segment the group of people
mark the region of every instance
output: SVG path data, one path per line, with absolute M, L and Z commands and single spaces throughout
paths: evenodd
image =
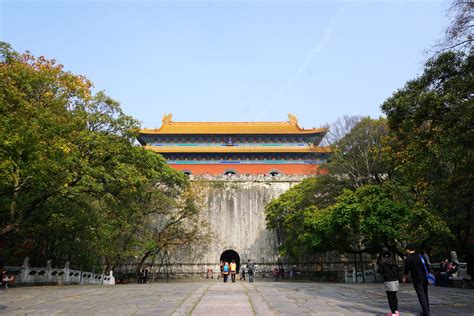
M 274 281 L 283 280 L 285 277 L 285 272 L 283 268 L 277 268 L 275 267 L 272 271 L 272 276 Z
M 447 286 L 449 282 L 449 279 L 451 276 L 455 277 L 458 275 L 459 269 L 459 261 L 457 255 L 455 251 L 451 251 L 450 258 L 451 256 L 450 260 L 448 259 L 444 259 L 440 264 L 440 269 L 436 274 L 435 272 L 436 278 L 436 285 L 443 286 Z
M 227 282 L 230 275 L 232 284 L 236 279 L 237 269 L 237 265 L 234 259 L 230 263 L 226 261 L 220 261 L 220 274 L 223 278 L 223 282 Z M 242 266 L 240 272 L 240 280 L 246 280 L 246 272 L 248 276 L 249 283 L 252 283 L 255 270 L 255 267 L 249 258 L 246 267 Z
M 414 246 L 410 244 L 406 246 L 407 255 L 404 268 L 403 282 L 406 283 L 409 274 L 411 274 L 411 278 L 423 312 L 419 315 L 430 315 L 428 292 L 428 281 L 426 277 L 427 271 L 426 263 L 422 255 L 416 253 Z M 396 260 L 395 255 L 386 248 L 383 248 L 378 259 L 378 272 L 383 276 L 384 286 L 392 316 L 400 315 L 399 314 L 397 292 L 399 289 L 399 276 L 400 270 Z
M 413 244 L 406 245 L 406 256 L 403 272 L 403 277 L 402 281 L 406 283 L 409 273 L 422 310 L 420 314 L 426 316 L 430 314 L 428 291 L 429 279 L 428 274 L 433 272 L 430 267 L 430 250 L 425 251 L 423 254 L 417 253 Z M 396 260 L 395 255 L 386 248 L 383 248 L 378 259 L 378 271 L 383 277 L 385 290 L 387 295 L 388 301 L 392 316 L 399 315 L 397 292 L 399 289 L 399 276 L 400 270 Z M 436 274 L 436 284 L 442 285 L 446 284 L 450 276 L 455 274 L 458 270 L 459 262 L 455 251 L 451 251 L 451 260 L 446 259 L 441 264 L 441 272 Z
M 229 275 L 231 276 L 231 281 L 234 282 L 235 282 L 235 277 L 237 270 L 237 266 L 234 260 L 233 259 L 230 263 L 226 261 L 221 261 L 220 266 L 220 270 L 223 277 L 223 281 L 227 283 Z

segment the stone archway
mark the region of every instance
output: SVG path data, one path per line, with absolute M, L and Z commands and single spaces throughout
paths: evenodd
M 278 170 L 273 169 L 269 171 L 269 175 L 274 176 L 280 175 L 282 173 Z
M 240 271 L 240 258 L 239 254 L 235 251 L 231 249 L 230 249 L 223 252 L 220 257 L 220 261 L 229 262 L 229 263 L 233 261 L 231 260 L 234 260 L 236 264 L 237 272 Z
M 237 175 L 238 174 L 236 170 L 232 169 L 227 169 L 224 171 L 224 175 L 230 176 L 235 175 Z
M 186 169 L 182 171 L 186 176 L 190 176 L 192 173 L 193 172 L 187 169 Z

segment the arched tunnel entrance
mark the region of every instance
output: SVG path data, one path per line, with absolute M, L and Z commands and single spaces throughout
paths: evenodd
M 232 250 L 227 250 L 223 252 L 220 257 L 220 261 L 227 262 L 231 263 L 233 259 L 234 260 L 236 264 L 237 268 L 237 272 L 240 271 L 240 258 L 239 254 L 236 251 Z

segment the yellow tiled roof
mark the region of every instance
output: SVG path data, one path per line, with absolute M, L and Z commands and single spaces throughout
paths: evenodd
M 325 128 L 321 128 L 303 129 L 298 125 L 296 117 L 288 113 L 289 121 L 285 122 L 172 122 L 172 114 L 165 114 L 162 121 L 163 123 L 160 128 L 152 129 L 141 129 L 140 134 L 309 134 L 324 133 L 328 130 Z
M 330 147 L 308 146 L 276 146 L 272 147 L 264 146 L 188 146 L 190 147 L 182 146 L 145 146 L 145 148 L 160 153 L 330 153 Z

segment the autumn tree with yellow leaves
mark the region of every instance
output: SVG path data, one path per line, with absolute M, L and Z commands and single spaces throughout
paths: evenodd
M 33 264 L 44 264 L 49 258 L 58 265 L 70 260 L 72 266 L 87 268 L 98 264 L 112 269 L 147 252 L 161 226 L 152 224 L 158 222 L 168 223 L 168 231 L 181 231 L 180 239 L 195 240 L 200 233 L 192 224 L 198 217 L 200 210 L 189 197 L 191 188 L 185 175 L 168 167 L 162 157 L 133 144 L 140 122 L 123 113 L 118 102 L 101 92 L 92 93 L 92 83 L 83 76 L 64 71 L 63 66 L 43 57 L 36 57 L 28 52 L 19 55 L 7 43 L 0 43 L 0 243 L 2 253 L 11 264 L 20 263 L 24 255 L 30 256 Z M 172 239 L 173 235 L 168 233 L 167 238 Z

